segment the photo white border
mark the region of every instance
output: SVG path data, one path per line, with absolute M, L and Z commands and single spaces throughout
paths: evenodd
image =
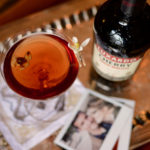
M 126 105 L 126 106 L 131 108 L 132 109 L 132 113 L 131 114 L 128 118 L 126 125 L 124 125 L 123 129 L 119 137 L 117 148 L 117 150 L 128 150 L 129 148 L 131 136 L 132 128 L 132 122 L 134 113 L 135 101 L 130 99 L 129 101 L 129 99 L 119 98 L 111 97 L 113 98 L 119 102 L 124 104 L 122 105 Z

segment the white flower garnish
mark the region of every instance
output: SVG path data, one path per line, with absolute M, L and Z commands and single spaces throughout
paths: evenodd
M 79 45 L 78 38 L 74 36 L 73 38 L 72 36 L 72 43 L 68 43 L 68 47 L 70 47 L 74 52 L 78 60 L 80 68 L 83 64 L 83 66 L 86 66 L 85 60 L 84 59 L 82 55 L 81 56 L 81 51 L 83 51 L 84 47 L 87 46 L 90 40 L 90 38 L 88 38 L 85 40 L 80 44 Z

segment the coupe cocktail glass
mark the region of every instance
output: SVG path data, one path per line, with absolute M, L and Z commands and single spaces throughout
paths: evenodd
M 22 103 L 22 99 L 25 99 L 25 105 L 30 101 L 38 107 L 45 108 L 46 102 L 54 99 L 57 97 L 62 97 L 63 93 L 70 87 L 76 78 L 78 73 L 79 67 L 79 63 L 76 56 L 74 52 L 71 48 L 72 42 L 69 38 L 53 30 L 49 30 L 49 32 L 44 32 L 44 31 L 32 33 L 22 36 L 12 44 L 6 48 L 1 52 L 1 73 L 8 86 L 16 93 L 20 102 L 20 106 Z M 19 117 L 19 111 L 16 113 L 17 110 L 15 110 L 15 117 Z M 20 121 L 22 118 L 20 116 Z

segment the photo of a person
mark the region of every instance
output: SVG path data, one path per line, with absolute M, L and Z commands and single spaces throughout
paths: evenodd
M 66 123 L 60 132 L 57 136 L 54 142 L 54 143 L 58 145 L 66 150 L 112 150 L 119 138 L 119 149 L 122 150 L 122 145 L 124 148 L 124 140 L 127 137 L 124 131 L 125 135 L 122 134 L 122 129 L 126 128 L 127 127 L 128 128 L 126 124 L 129 117 L 133 114 L 133 110 L 129 107 L 123 104 L 119 101 L 118 102 L 117 97 L 110 97 L 94 91 L 87 89 L 87 90 L 83 95 L 74 109 Z M 129 147 L 129 139 L 127 143 L 126 141 L 125 147 Z M 129 133 L 128 131 L 127 134 Z
M 64 136 L 62 140 L 69 146 L 75 150 L 85 150 L 83 149 L 90 150 L 99 150 L 104 140 L 112 125 L 115 120 L 120 109 L 120 107 L 116 106 L 113 104 L 93 96 L 94 95 L 89 95 L 88 99 L 81 107 L 75 117 L 75 118 L 72 123 L 68 130 Z

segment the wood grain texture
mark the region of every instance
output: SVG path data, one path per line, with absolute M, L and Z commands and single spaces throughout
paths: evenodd
M 44 0 L 44 3 L 43 0 L 32 0 L 32 3 L 31 0 L 1 0 L 0 3 L 0 25 L 2 25 L 14 20 L 18 19 L 22 17 L 24 17 L 28 15 L 36 12 L 49 7 L 57 4 L 60 3 L 67 1 L 68 0 L 60 0 L 62 1 L 56 0 Z
M 22 31 L 31 30 L 46 24 L 51 22 L 62 17 L 67 16 L 78 11 L 88 8 L 96 4 L 97 3 L 101 4 L 105 1 L 101 0 L 103 1 L 91 0 L 93 1 L 87 0 L 81 0 L 83 1 L 77 0 L 71 0 L 67 2 L 60 5 L 55 6 L 50 8 L 51 9 L 46 9 L 40 12 L 34 14 L 13 22 L 0 27 L 0 40 L 4 40 L 8 37 L 14 35 L 15 35 Z M 86 2 L 86 6 L 85 4 Z
M 143 126 L 145 127 L 138 125 L 140 126 L 135 127 L 137 128 L 132 131 L 131 145 L 130 149 L 135 149 L 141 146 L 142 145 L 149 143 L 150 143 L 150 122 L 148 122 Z M 150 150 L 146 148 L 145 148 L 145 150 Z

